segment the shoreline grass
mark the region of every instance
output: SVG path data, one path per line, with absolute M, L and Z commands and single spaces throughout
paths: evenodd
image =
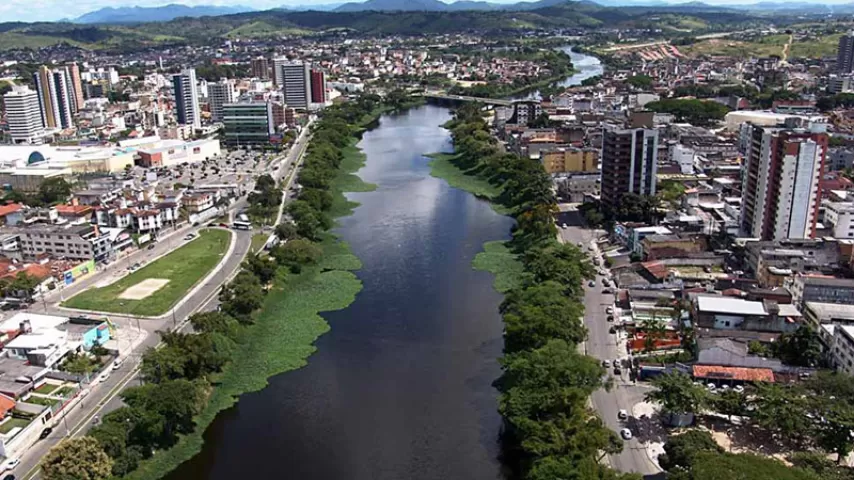
M 445 180 L 451 187 L 466 191 L 478 198 L 488 202 L 493 210 L 502 215 L 509 215 L 511 210 L 498 203 L 498 197 L 502 194 L 502 189 L 491 184 L 486 180 L 464 170 L 455 165 L 454 161 L 459 157 L 453 153 L 432 153 L 425 156 L 432 159 L 429 164 L 431 176 Z
M 228 231 L 216 229 L 201 230 L 198 238 L 132 273 L 104 287 L 86 289 L 62 303 L 62 306 L 75 309 L 153 317 L 164 314 L 186 295 L 192 288 L 215 268 L 229 247 L 231 235 Z M 122 299 L 118 297 L 126 290 L 143 281 L 152 278 L 169 279 L 168 283 L 144 299 L 138 300 Z
M 473 260 L 472 265 L 475 270 L 491 272 L 494 276 L 493 286 L 496 291 L 503 294 L 510 290 L 518 287 L 523 283 L 525 276 L 524 267 L 517 255 L 510 250 L 505 241 L 499 240 L 486 242 L 483 246 L 483 251 L 479 252 Z

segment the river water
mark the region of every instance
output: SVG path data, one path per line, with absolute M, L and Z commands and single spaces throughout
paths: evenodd
M 363 480 L 503 479 L 498 438 L 501 421 L 497 411 L 497 393 L 491 384 L 501 373 L 497 362 L 502 350 L 502 324 L 497 308 L 502 298 L 492 287 L 492 275 L 472 269 L 471 262 L 486 241 L 508 238 L 512 219 L 496 214 L 488 204 L 429 175 L 427 153 L 452 150 L 448 132 L 439 126 L 451 117 L 446 108 L 424 106 L 399 115 L 382 117 L 378 127 L 365 133 L 359 145 L 367 155 L 367 163 L 357 175 L 379 187 L 373 192 L 347 194 L 348 198 L 361 203 L 352 216 L 340 219 L 338 232 L 364 264 L 358 275 L 365 287 L 346 310 L 323 314 L 332 329 L 316 341 L 317 350 L 304 368 L 272 377 L 267 389 L 242 396 L 236 406 L 220 414 L 206 432 L 203 451 L 167 476 L 169 480 L 236 479 Z M 594 74 L 580 62 L 577 82 Z

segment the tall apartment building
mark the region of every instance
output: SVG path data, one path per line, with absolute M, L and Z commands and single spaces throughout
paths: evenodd
M 270 78 L 270 68 L 268 59 L 264 57 L 259 57 L 251 60 L 251 68 L 252 76 L 256 78 L 265 80 Z
M 299 109 L 307 109 L 311 100 L 310 83 L 310 64 L 300 61 L 282 63 L 279 67 L 282 83 L 281 85 L 285 102 L 289 107 Z
M 741 132 L 741 144 L 745 147 L 742 186 L 742 203 L 740 229 L 743 236 L 768 240 L 814 238 L 820 202 L 819 193 L 819 183 L 824 167 L 828 143 L 828 137 L 823 124 L 812 124 L 809 129 L 797 129 L 759 126 L 746 123 Z
M 603 132 L 601 159 L 602 170 L 601 187 L 601 196 L 603 203 L 614 206 L 625 193 L 632 193 L 643 195 L 655 195 L 656 189 L 657 160 L 659 135 L 657 130 L 649 128 L 623 128 L 613 125 L 606 125 Z
M 72 63 L 67 67 L 69 74 L 75 102 L 74 100 L 76 112 L 82 109 L 84 104 L 84 96 L 81 79 L 80 71 L 78 66 L 76 63 Z
M 842 73 L 850 73 L 854 72 L 854 32 L 849 32 L 849 33 L 840 37 L 838 46 L 837 57 L 837 72 Z
M 74 94 L 70 76 L 66 68 L 61 68 L 52 70 L 52 77 L 53 81 L 52 86 L 54 90 L 55 106 L 55 113 L 58 113 L 58 127 L 67 128 L 73 126 L 73 115 L 77 112 L 76 103 L 76 98 Z
M 311 104 L 325 104 L 327 100 L 326 93 L 326 79 L 325 72 L 311 68 L 310 74 Z
M 68 128 L 73 126 L 73 116 L 78 112 L 78 95 L 70 67 L 63 67 L 49 70 L 46 66 L 41 66 L 38 71 L 33 73 L 33 81 L 39 96 L 39 102 L 43 125 L 48 128 Z M 82 96 L 82 86 L 78 94 Z
M 273 80 L 275 86 L 282 88 L 284 81 L 283 77 L 282 66 L 290 62 L 286 57 L 277 57 L 272 60 Z
M 184 125 L 191 125 L 195 128 L 201 128 L 201 113 L 199 105 L 198 92 L 195 69 L 186 69 L 179 74 L 173 76 L 173 85 L 177 114 L 178 123 Z
M 233 147 L 269 145 L 270 137 L 275 131 L 272 103 L 268 101 L 260 101 L 258 102 L 246 102 L 225 104 L 223 121 L 224 127 L 224 138 L 226 145 Z
M 41 144 L 44 131 L 43 122 L 39 102 L 39 94 L 26 87 L 16 87 L 3 96 L 6 109 L 7 119 L 12 143 L 19 144 Z
M 235 101 L 235 92 L 233 83 L 229 80 L 223 79 L 219 82 L 207 83 L 207 91 L 211 114 L 213 120 L 218 122 L 222 121 L 224 111 L 223 109 L 224 105 Z

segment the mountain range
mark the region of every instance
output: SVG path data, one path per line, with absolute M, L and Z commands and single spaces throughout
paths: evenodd
M 206 16 L 216 16 L 255 11 L 250 7 L 238 5 L 234 6 L 216 6 L 210 5 L 190 6 L 179 4 L 171 4 L 157 7 L 107 7 L 82 15 L 71 22 L 88 24 L 97 23 L 133 23 L 167 21 L 182 17 L 189 17 L 194 18 Z

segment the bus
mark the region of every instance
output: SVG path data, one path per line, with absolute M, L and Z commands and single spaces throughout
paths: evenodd
M 232 224 L 232 228 L 239 230 L 250 230 L 252 226 L 250 222 L 238 220 L 235 220 Z

